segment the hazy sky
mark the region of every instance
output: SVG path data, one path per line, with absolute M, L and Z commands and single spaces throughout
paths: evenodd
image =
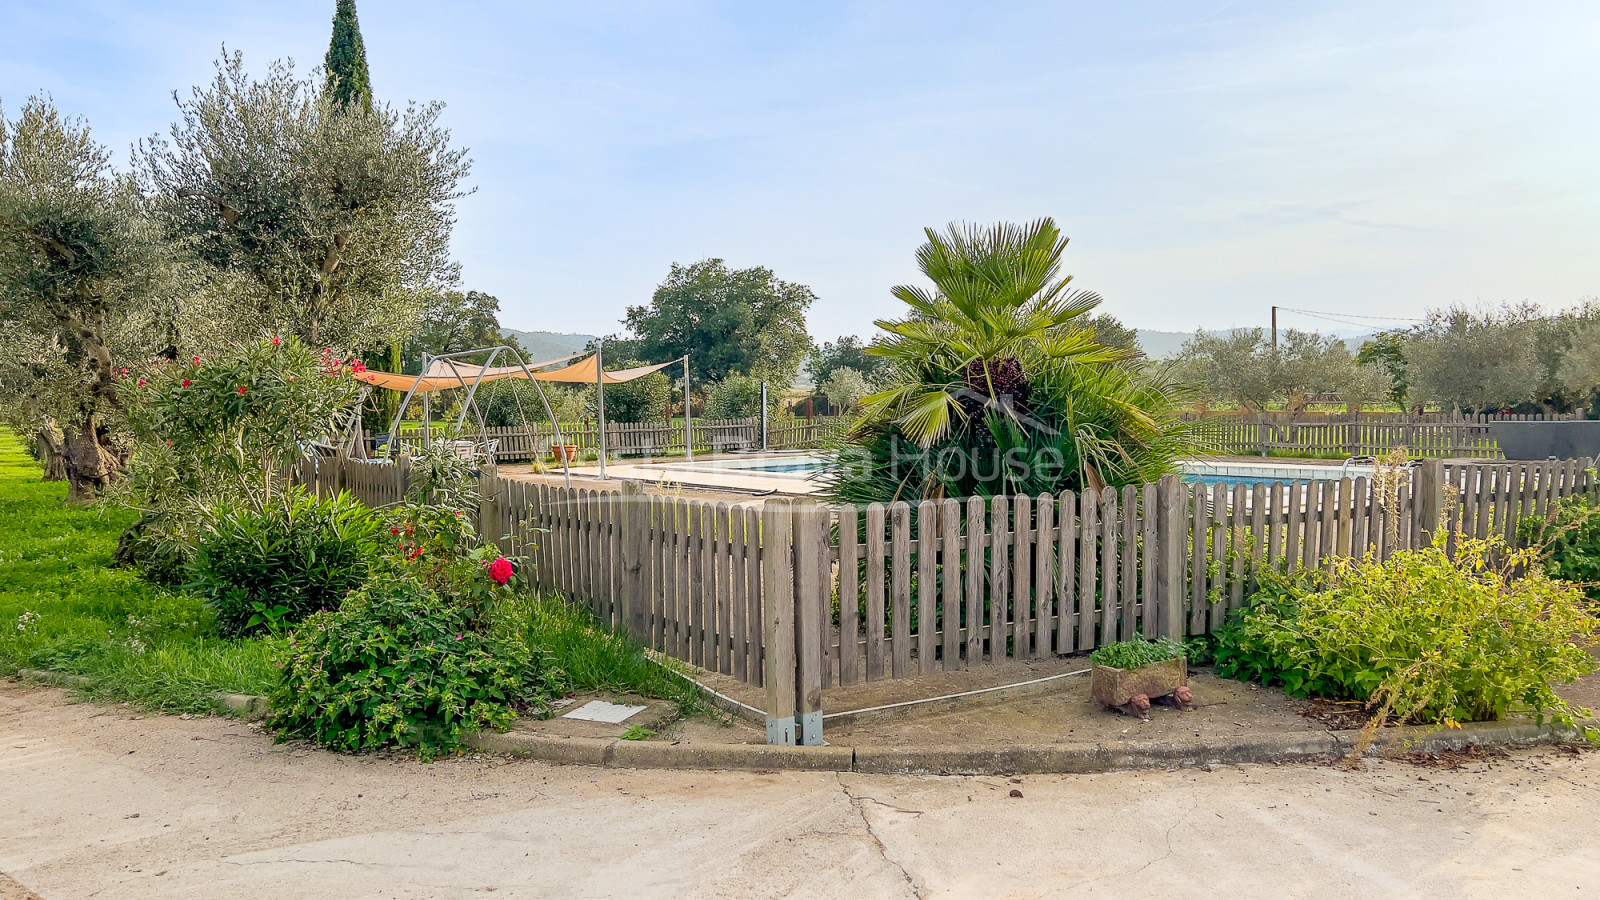
M 472 149 L 474 194 L 461 202 L 454 246 L 467 286 L 500 296 L 508 327 L 611 333 L 626 305 L 645 302 L 670 265 L 718 255 L 734 266 L 765 265 L 816 290 L 812 335 L 870 332 L 872 319 L 900 313 L 887 289 L 916 277 L 912 256 L 924 226 L 1054 215 L 1071 237 L 1067 268 L 1129 325 L 1170 330 L 1266 323 L 1269 304 L 1404 317 L 1447 303 L 1526 299 L 1562 307 L 1600 290 L 1600 2 L 1068 3 L 431 3 L 358 1 L 376 95 L 383 101 L 441 100 L 457 142 Z M 28 94 L 45 90 L 119 152 L 175 118 L 171 92 L 208 80 L 222 44 L 243 51 L 252 71 L 286 55 L 309 71 L 325 54 L 334 2 L 0 2 L 0 102 L 11 116 Z

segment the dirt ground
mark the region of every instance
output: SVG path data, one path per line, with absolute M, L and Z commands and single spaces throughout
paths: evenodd
M 146 716 L 124 707 L 76 703 L 55 689 L 0 682 L 0 873 L 0 898 L 151 897 L 977 897 L 1429 897 L 1584 896 L 1600 889 L 1593 819 L 1600 792 L 1600 754 L 1559 750 L 1413 764 L 1379 761 L 1356 773 L 1329 766 L 1238 767 L 1080 776 L 901 777 L 795 773 L 601 770 L 477 756 L 425 764 L 389 756 L 344 756 L 278 743 L 237 719 Z

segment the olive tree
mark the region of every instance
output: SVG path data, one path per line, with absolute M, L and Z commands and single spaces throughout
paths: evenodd
M 112 429 L 131 359 L 146 357 L 162 347 L 158 312 L 171 293 L 169 258 L 132 181 L 111 171 L 107 150 L 93 141 L 86 122 L 62 116 L 49 100 L 33 96 L 11 122 L 0 115 L 0 407 L 13 429 L 34 442 L 48 475 L 68 480 L 70 501 L 87 501 L 120 472 L 128 453 Z
M 359 348 L 385 347 L 411 334 L 426 304 L 458 278 L 447 252 L 457 198 L 469 166 L 465 150 L 451 147 L 449 131 L 439 124 L 442 105 L 409 106 L 401 113 L 385 104 L 343 104 L 315 77 L 297 78 L 291 62 L 274 62 L 259 81 L 247 75 L 240 53 L 219 60 L 215 80 L 177 101 L 180 117 L 166 140 L 155 137 L 142 141 L 134 155 L 142 187 L 153 198 L 165 228 L 233 289 L 214 292 L 217 317 L 295 333 L 312 345 Z
M 1547 375 L 1538 355 L 1538 333 L 1531 323 L 1537 315 L 1536 307 L 1503 307 L 1475 311 L 1462 307 L 1431 311 L 1424 325 L 1420 326 L 1403 345 L 1411 400 L 1436 403 L 1447 408 L 1465 411 L 1493 410 L 1533 401 Z

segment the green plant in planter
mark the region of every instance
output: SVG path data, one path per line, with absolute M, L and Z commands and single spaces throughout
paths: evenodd
M 1183 644 L 1169 638 L 1159 638 L 1154 640 L 1138 639 L 1111 643 L 1101 647 L 1092 652 L 1089 657 L 1092 664 L 1121 669 L 1131 669 L 1186 656 L 1187 652 Z
M 345 492 L 323 500 L 296 486 L 257 507 L 245 502 L 226 500 L 213 504 L 198 531 L 194 552 L 189 565 L 190 585 L 215 612 L 219 631 L 225 636 L 236 636 L 263 630 L 275 633 L 317 611 L 337 607 L 346 595 L 365 581 L 372 561 L 380 551 L 378 517 Z
M 424 760 L 456 751 L 467 734 L 484 729 L 506 730 L 519 712 L 547 714 L 550 700 L 565 692 L 565 675 L 543 654 L 498 630 L 487 628 L 485 617 L 471 607 L 453 601 L 411 579 L 391 574 L 379 577 L 337 610 L 314 615 L 292 632 L 279 686 L 271 697 L 270 725 L 286 736 L 303 736 L 335 750 L 352 752 L 392 746 L 414 749 Z

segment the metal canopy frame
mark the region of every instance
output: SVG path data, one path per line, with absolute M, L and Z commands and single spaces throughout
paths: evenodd
M 408 406 L 431 365 L 435 361 L 442 361 L 456 378 L 460 387 L 467 391 L 456 427 L 458 431 L 464 424 L 468 409 L 472 410 L 483 434 L 487 437 L 487 427 L 475 399 L 476 392 L 485 375 L 502 353 L 528 376 L 527 380 L 534 386 L 553 428 L 556 445 L 565 447 L 559 425 L 542 387 L 518 349 L 507 345 L 497 345 L 437 355 L 423 354 L 422 371 L 402 400 L 390 428 L 390 440 L 385 452 L 392 454 L 399 433 L 398 429 Z M 461 358 L 488 352 L 489 356 L 470 383 L 455 363 Z M 571 488 L 570 462 L 564 450 L 560 454 L 566 487 Z M 430 438 L 431 411 L 423 417 L 424 442 Z M 423 397 L 426 409 L 431 392 L 424 392 Z

